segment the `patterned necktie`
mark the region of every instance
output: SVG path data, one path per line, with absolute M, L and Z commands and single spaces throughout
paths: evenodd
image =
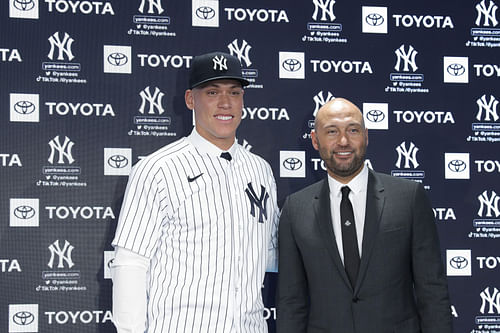
M 354 288 L 359 270 L 360 259 L 354 217 L 352 205 L 348 196 L 350 191 L 349 187 L 345 186 L 341 188 L 342 196 L 340 207 L 342 239 L 344 258 L 344 266 L 352 287 Z

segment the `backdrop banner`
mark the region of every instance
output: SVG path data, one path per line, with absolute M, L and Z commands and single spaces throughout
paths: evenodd
M 491 333 L 500 331 L 500 176 L 500 120 L 498 107 L 500 96 L 500 34 L 498 0 L 441 1 L 337 0 L 274 1 L 212 0 L 7 0 L 0 3 L 0 293 L 0 332 L 113 332 L 109 263 L 113 258 L 112 240 L 131 167 L 153 151 L 190 133 L 194 117 L 183 101 L 193 56 L 217 50 L 236 55 L 242 63 L 244 75 L 251 83 L 246 89 L 242 123 L 237 134 L 238 143 L 270 162 L 277 182 L 280 207 L 287 195 L 326 176 L 325 167 L 309 138 L 317 109 L 334 97 L 346 97 L 361 108 L 370 137 L 366 163 L 374 170 L 423 183 L 432 202 L 448 278 L 455 332 Z M 276 273 L 268 273 L 263 290 L 270 333 L 275 332 L 275 301 Z

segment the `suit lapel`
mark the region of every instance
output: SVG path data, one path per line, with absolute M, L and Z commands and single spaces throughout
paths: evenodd
M 337 246 L 333 229 L 333 223 L 331 218 L 330 199 L 330 192 L 327 178 L 325 178 L 317 194 L 313 198 L 313 206 L 317 223 L 318 223 L 322 239 L 335 264 L 346 284 L 350 287 L 350 283 L 349 281 L 339 254 L 339 251 Z
M 384 190 L 383 184 L 380 183 L 375 173 L 370 170 L 369 173 L 367 189 L 366 207 L 362 247 L 362 253 L 361 257 L 360 268 L 356 285 L 356 291 L 358 290 L 365 276 L 375 240 L 379 230 L 380 220 L 385 201 Z

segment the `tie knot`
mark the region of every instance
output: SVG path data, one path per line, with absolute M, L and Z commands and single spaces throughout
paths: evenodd
M 341 189 L 342 195 L 343 198 L 347 198 L 349 194 L 350 190 L 351 189 L 347 186 L 343 186 Z
M 230 153 L 228 152 L 225 152 L 221 153 L 220 157 L 227 160 L 227 161 L 231 161 L 232 159 L 232 157 Z

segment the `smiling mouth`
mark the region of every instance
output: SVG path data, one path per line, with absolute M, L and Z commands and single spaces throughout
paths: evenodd
M 344 156 L 348 156 L 353 153 L 349 151 L 350 152 L 338 152 L 334 153 L 337 155 Z
M 216 117 L 215 115 L 216 119 L 221 120 L 230 120 L 234 117 L 230 115 L 216 115 Z

